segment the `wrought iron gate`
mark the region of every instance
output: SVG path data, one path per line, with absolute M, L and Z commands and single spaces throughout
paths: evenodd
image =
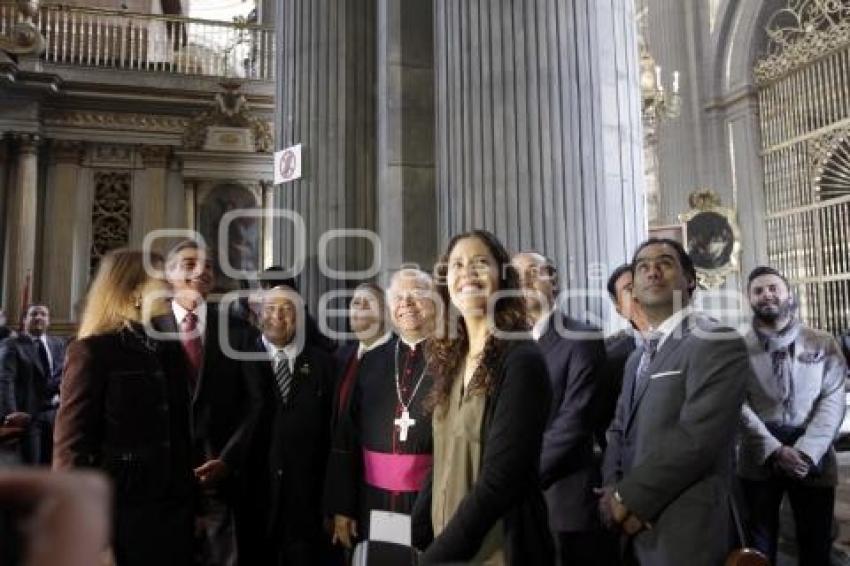
M 765 186 L 768 250 L 771 264 L 786 273 L 797 291 L 802 315 L 806 323 L 833 333 L 846 331 L 850 325 L 850 4 L 839 0 L 788 0 L 788 6 L 775 14 L 768 26 L 769 52 L 756 66 Z

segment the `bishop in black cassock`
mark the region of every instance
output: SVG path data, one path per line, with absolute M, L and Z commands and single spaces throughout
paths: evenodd
M 358 539 L 368 539 L 370 512 L 375 509 L 410 514 L 417 495 L 431 468 L 432 460 L 431 419 L 423 404 L 432 386 L 432 377 L 426 372 L 425 340 L 433 330 L 435 310 L 430 277 L 421 271 L 404 270 L 395 275 L 388 294 L 391 318 L 398 337 L 364 355 L 358 369 L 348 409 L 340 418 L 329 460 L 325 494 L 326 510 L 335 517 L 335 538 L 347 546 L 352 530 Z

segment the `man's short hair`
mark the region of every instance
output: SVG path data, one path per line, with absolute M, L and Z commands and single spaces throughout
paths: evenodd
M 361 291 L 367 291 L 374 295 L 379 302 L 383 305 L 386 301 L 386 296 L 385 291 L 380 285 L 375 282 L 371 281 L 364 281 L 359 284 L 355 287 L 354 292 Z
M 747 290 L 748 292 L 753 281 L 757 278 L 764 275 L 773 275 L 781 279 L 788 291 L 792 290 L 788 280 L 781 272 L 774 268 L 769 266 L 758 266 L 751 271 L 748 277 L 747 286 Z
M 618 299 L 616 285 L 618 280 L 626 273 L 632 273 L 632 264 L 626 263 L 616 267 L 609 277 L 607 283 L 607 290 L 612 301 L 616 303 Z
M 281 266 L 275 265 L 263 270 L 260 280 L 260 287 L 263 289 L 270 289 L 281 285 L 289 287 L 296 292 L 300 293 L 300 291 L 296 279 L 292 277 L 280 277 L 286 270 Z
M 693 294 L 697 286 L 697 278 L 695 266 L 690 256 L 681 243 L 671 238 L 663 238 L 651 237 L 640 244 L 634 253 L 631 264 L 633 272 L 638 255 L 645 247 L 658 244 L 667 245 L 675 250 L 680 264 L 685 273 L 691 278 L 693 283 L 689 287 L 689 293 Z
M 40 303 L 29 303 L 26 307 L 25 312 L 24 310 L 25 315 L 28 315 L 31 309 L 36 308 L 42 308 L 46 310 L 49 314 L 50 310 L 49 308 L 46 304 Z
M 397 281 L 402 278 L 412 278 L 425 283 L 433 289 L 434 285 L 433 277 L 429 273 L 417 268 L 407 267 L 409 268 L 404 268 L 397 271 L 391 276 L 388 289 L 392 289 Z
M 166 258 L 166 264 L 170 264 L 179 253 L 187 249 L 198 250 L 204 252 L 208 259 L 215 260 L 215 253 L 214 249 L 194 239 L 184 239 L 173 246 L 169 251 Z

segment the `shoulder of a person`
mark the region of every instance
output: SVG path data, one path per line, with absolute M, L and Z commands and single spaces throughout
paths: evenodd
M 514 367 L 523 367 L 528 365 L 545 364 L 545 358 L 542 351 L 536 341 L 529 339 L 523 339 L 510 342 L 503 355 L 501 364 L 503 368 Z
M 574 318 L 567 314 L 562 313 L 561 316 L 563 323 L 563 328 L 567 330 L 597 334 L 600 339 L 603 337 L 602 332 L 600 328 L 585 321 Z
M 829 344 L 833 344 L 837 342 L 834 336 L 826 331 L 806 326 L 802 326 L 800 329 L 800 336 L 807 342 L 811 342 L 824 345 Z

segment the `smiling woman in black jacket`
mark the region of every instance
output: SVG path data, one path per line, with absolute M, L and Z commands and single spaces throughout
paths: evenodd
M 490 232 L 474 231 L 454 237 L 437 269 L 438 291 L 444 303 L 443 329 L 428 345 L 429 363 L 436 381 L 430 398 L 433 409 L 434 465 L 431 483 L 420 495 L 413 513 L 414 545 L 424 550 L 420 564 L 468 562 L 488 564 L 552 564 L 553 552 L 544 500 L 539 487 L 538 464 L 551 394 L 545 361 L 537 346 L 528 338 L 528 323 L 517 275 L 503 246 Z

